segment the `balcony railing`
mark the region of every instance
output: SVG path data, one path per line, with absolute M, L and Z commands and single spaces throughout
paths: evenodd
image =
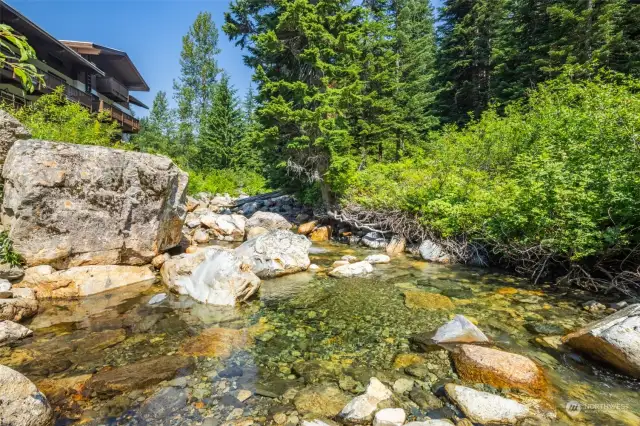
M 140 128 L 139 120 L 110 105 L 102 100 L 91 94 L 89 94 L 69 85 L 62 79 L 50 73 L 41 71 L 46 85 L 36 86 L 39 93 L 50 93 L 56 88 L 63 85 L 65 97 L 71 101 L 78 103 L 93 112 L 106 112 L 112 120 L 117 121 L 125 132 L 137 133 Z M 32 103 L 23 97 L 4 91 L 0 91 L 0 102 L 5 102 L 16 107 L 21 107 Z M 19 78 L 13 74 L 13 70 L 6 65 L 1 70 L 3 76 L 19 81 Z
M 102 100 L 98 100 L 97 104 L 97 112 L 106 112 L 112 119 L 120 124 L 124 131 L 133 133 L 137 133 L 140 129 L 139 121 L 130 115 L 110 105 Z M 94 109 L 96 106 L 96 104 L 94 104 Z

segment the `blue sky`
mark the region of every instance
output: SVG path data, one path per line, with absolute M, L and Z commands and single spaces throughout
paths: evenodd
M 7 2 L 56 38 L 65 40 L 90 41 L 127 52 L 151 88 L 150 93 L 138 92 L 134 94 L 150 106 L 157 91 L 166 90 L 172 99 L 173 79 L 179 75 L 179 57 L 182 45 L 182 36 L 186 33 L 200 11 L 210 11 L 220 33 L 220 48 L 219 63 L 229 73 L 232 83 L 238 90 L 240 95 L 245 92 L 251 80 L 252 71 L 244 65 L 241 50 L 235 46 L 221 30 L 224 20 L 223 13 L 227 10 L 229 2 L 223 0 L 8 0 Z M 146 115 L 146 111 L 138 108 L 135 113 L 140 116 Z
M 151 88 L 150 93 L 138 92 L 134 94 L 150 106 L 157 91 L 164 90 L 173 98 L 173 79 L 179 75 L 179 57 L 182 44 L 181 40 L 200 11 L 210 11 L 220 33 L 219 47 L 222 51 L 218 58 L 220 64 L 228 73 L 240 96 L 244 94 L 250 83 L 252 71 L 243 64 L 242 49 L 235 46 L 221 30 L 224 20 L 224 12 L 228 9 L 229 1 L 225 0 L 8 0 L 6 1 L 59 40 L 89 41 L 127 52 L 140 71 Z M 143 116 L 148 113 L 142 109 L 136 109 L 137 116 Z M 442 0 L 435 0 L 434 5 L 439 5 Z

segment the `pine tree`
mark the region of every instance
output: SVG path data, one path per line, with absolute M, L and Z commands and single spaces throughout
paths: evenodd
M 345 178 L 356 164 L 352 156 L 353 141 L 344 112 L 350 104 L 358 103 L 362 86 L 357 77 L 360 73 L 357 59 L 361 54 L 358 44 L 361 39 L 360 25 L 362 10 L 347 0 L 320 0 L 313 2 L 302 0 L 285 0 L 274 4 L 258 0 L 243 0 L 232 3 L 231 12 L 226 15 L 225 32 L 249 53 L 245 62 L 256 70 L 254 79 L 258 84 L 259 121 L 260 129 L 257 135 L 262 146 L 266 164 L 275 165 L 272 175 L 275 185 L 292 185 L 292 176 L 296 177 L 299 184 L 316 183 L 320 185 L 324 202 L 331 205 L 333 199 L 332 190 L 345 186 Z
M 253 126 L 255 122 L 256 105 L 256 101 L 255 96 L 252 85 L 250 84 L 244 98 L 243 104 L 243 108 L 245 123 L 246 126 L 249 127 Z
M 218 47 L 218 31 L 209 12 L 201 12 L 182 40 L 183 44 L 180 60 L 181 74 L 178 80 L 174 82 L 175 97 L 178 104 L 179 132 L 179 138 L 182 145 L 182 151 L 188 162 L 197 152 L 194 142 L 199 131 L 200 123 L 203 113 L 210 108 L 217 78 L 220 71 L 217 63 L 216 56 L 220 51 Z
M 204 172 L 215 169 L 225 169 L 242 165 L 246 152 L 241 152 L 239 144 L 242 138 L 243 126 L 243 117 L 236 94 L 236 90 L 230 86 L 228 76 L 223 75 L 216 87 L 211 107 L 204 115 L 202 121 L 202 128 L 198 138 L 198 154 L 193 161 L 193 165 L 196 170 Z
M 505 16 L 505 4 L 503 0 L 445 0 L 440 15 L 441 24 L 438 30 L 440 50 L 438 54 L 437 66 L 439 73 L 439 84 L 443 85 L 439 97 L 439 105 L 444 121 L 463 123 L 467 121 L 471 112 L 477 118 L 488 105 L 493 94 L 492 79 L 496 66 L 494 59 L 501 42 L 498 38 Z
M 139 134 L 134 137 L 133 141 L 138 147 L 142 151 L 158 153 L 172 156 L 176 156 L 176 147 L 173 143 L 175 138 L 174 112 L 170 109 L 165 91 L 159 91 L 154 99 L 152 107 L 149 116 L 141 119 L 141 130 Z
M 436 51 L 435 28 L 433 10 L 429 0 L 396 0 L 394 4 L 394 11 L 396 18 L 395 38 L 398 57 L 399 84 L 395 96 L 398 114 L 395 120 L 398 124 L 397 145 L 396 153 L 398 158 L 405 149 L 406 142 L 416 144 L 425 139 L 428 131 L 436 126 L 439 121 L 434 111 L 437 92 L 435 87 L 436 67 Z

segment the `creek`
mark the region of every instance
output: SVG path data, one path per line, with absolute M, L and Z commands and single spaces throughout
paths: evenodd
M 607 314 L 584 311 L 581 304 L 593 296 L 574 289 L 556 289 L 546 285 L 532 287 L 527 281 L 495 271 L 458 266 L 433 265 L 407 256 L 394 257 L 390 264 L 376 266 L 373 273 L 363 278 L 333 279 L 324 274 L 332 262 L 347 254 L 362 258 L 374 252 L 330 243 L 313 245 L 311 260 L 322 268 L 320 273 L 307 272 L 264 281 L 258 297 L 234 309 L 200 304 L 186 296 L 169 295 L 160 303 L 149 305 L 150 298 L 167 290 L 159 283 L 146 282 L 76 301 L 43 301 L 39 314 L 26 325 L 34 331 L 34 336 L 0 350 L 0 362 L 25 374 L 46 394 L 56 412 L 56 425 L 223 425 L 277 424 L 296 424 L 305 414 L 301 408 L 322 412 L 329 403 L 304 397 L 304 388 L 330 386 L 341 391 L 327 394 L 340 405 L 362 392 L 372 376 L 390 384 L 405 378 L 428 390 L 457 379 L 445 350 L 421 353 L 409 343 L 414 334 L 434 330 L 460 313 L 478 325 L 500 348 L 529 357 L 544 366 L 553 388 L 552 402 L 559 416 L 555 424 L 640 425 L 639 382 L 618 374 L 574 352 L 554 347 L 554 336 L 562 335 Z M 409 419 L 450 418 L 456 413 L 455 406 L 435 400 L 421 408 L 404 395 Z M 438 293 L 451 301 L 444 306 L 406 305 L 406 292 Z M 578 401 L 585 409 L 568 413 L 565 407 L 571 401 Z

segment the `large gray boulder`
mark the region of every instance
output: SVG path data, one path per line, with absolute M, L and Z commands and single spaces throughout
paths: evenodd
M 3 164 L 11 147 L 12 147 L 15 141 L 30 138 L 30 133 L 21 123 L 6 111 L 0 110 L 0 165 Z
M 53 424 L 53 412 L 46 398 L 36 387 L 31 381 L 21 374 L 5 366 L 0 365 L 0 425 L 31 426 L 48 426 Z
M 562 341 L 572 347 L 588 354 L 615 367 L 621 371 L 636 378 L 640 378 L 640 304 L 634 304 L 598 321 L 590 324 L 564 337 Z
M 308 254 L 312 243 L 304 236 L 296 234 L 290 231 L 278 230 L 273 230 L 249 240 L 244 243 L 235 250 L 236 255 L 251 266 L 252 271 L 260 278 L 271 278 L 307 270 L 311 263 Z
M 15 250 L 21 254 L 29 266 L 48 264 L 60 269 L 76 266 L 104 264 L 118 264 L 139 265 L 147 263 L 155 256 L 179 243 L 186 211 L 185 196 L 188 177 L 167 157 L 94 146 L 87 146 L 36 140 L 21 140 L 16 142 L 10 150 L 3 168 L 5 187 L 2 211 L 2 224 L 7 228 Z
M 263 228 L 269 230 L 273 230 L 277 229 L 282 230 L 289 230 L 292 228 L 292 224 L 279 214 L 270 212 L 258 211 L 251 216 L 251 218 L 247 220 L 246 224 L 247 230 L 258 227 Z
M 170 289 L 179 294 L 188 295 L 201 302 L 209 304 L 233 306 L 237 302 L 246 300 L 258 291 L 260 280 L 251 270 L 250 266 L 238 258 L 233 251 L 213 247 L 206 249 L 200 250 L 192 254 L 181 255 L 166 261 L 162 267 L 161 274 L 164 282 Z

